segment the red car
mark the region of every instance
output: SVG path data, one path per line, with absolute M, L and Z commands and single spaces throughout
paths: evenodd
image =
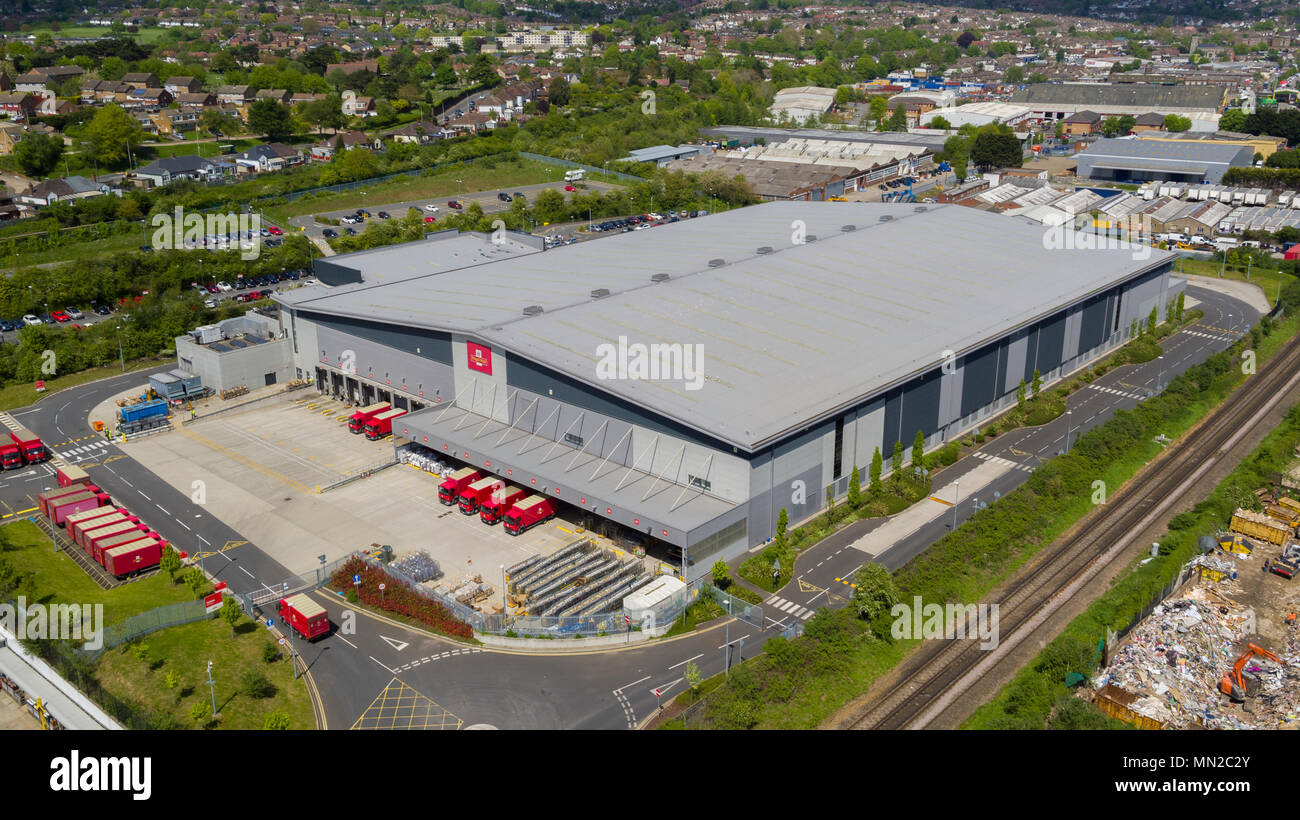
M 463 206 L 458 201 L 454 200 L 450 200 L 448 203 L 448 207 L 458 210 L 462 209 Z
M 431 224 L 436 222 L 436 218 L 431 216 L 426 216 L 423 221 L 427 224 Z
M 565 187 L 565 191 L 570 192 L 574 192 L 577 190 L 575 186 L 571 185 L 566 185 Z
M 272 225 L 268 227 L 269 232 L 274 236 L 279 236 L 283 234 L 282 229 L 276 226 Z
M 51 313 L 51 317 L 57 322 L 63 323 L 71 321 L 71 317 L 65 312 L 56 310 Z
M 248 295 L 249 301 L 257 300 L 265 297 L 267 293 L 260 291 L 251 291 Z

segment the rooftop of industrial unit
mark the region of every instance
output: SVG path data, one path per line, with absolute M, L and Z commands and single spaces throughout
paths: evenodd
M 308 311 L 449 332 L 463 332 L 746 450 L 754 450 L 937 365 L 948 350 L 961 354 L 1174 258 L 1158 250 L 1136 262 L 1131 249 L 1064 251 L 1046 249 L 1041 227 L 958 206 L 799 202 L 771 203 L 547 251 L 451 267 L 429 243 L 412 243 L 329 260 L 335 266 L 356 265 L 362 275 L 424 265 L 429 274 L 342 288 L 306 287 L 293 296 L 294 307 Z M 601 345 L 616 344 L 621 336 L 630 344 L 702 344 L 704 383 L 691 390 L 685 380 L 600 379 Z

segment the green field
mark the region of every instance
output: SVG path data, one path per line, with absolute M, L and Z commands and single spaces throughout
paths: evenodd
M 85 571 L 63 552 L 55 552 L 49 538 L 27 519 L 18 519 L 0 529 L 0 560 L 11 566 L 19 573 L 30 574 L 36 596 L 31 602 L 46 604 L 56 603 L 103 604 L 105 625 L 116 623 L 134 615 L 164 605 L 193 600 L 195 595 L 185 586 L 173 583 L 167 574 L 159 573 L 111 590 L 104 590 L 86 575 Z
M 315 729 L 315 719 L 304 680 L 294 680 L 291 662 L 286 655 L 268 663 L 262 659 L 263 647 L 273 642 L 266 630 L 245 617 L 235 627 L 235 636 L 227 623 L 217 618 L 165 629 L 104 653 L 95 665 L 95 674 L 105 689 L 121 699 L 137 704 L 155 714 L 170 714 L 179 726 L 188 728 L 201 726 L 189 714 L 195 703 L 210 704 L 214 693 L 220 718 L 214 728 L 244 730 L 261 730 L 268 714 L 276 709 L 289 713 L 291 729 Z M 242 678 L 250 669 L 263 673 L 275 689 L 273 695 L 256 699 L 242 691 Z M 214 691 L 208 690 L 207 662 L 213 662 Z M 173 690 L 166 686 L 167 673 L 174 673 L 180 680 Z M 145 660 L 137 658 L 135 646 L 145 646 Z
M 119 375 L 123 372 L 120 363 L 86 370 L 49 379 L 45 381 L 46 390 L 42 393 L 37 393 L 32 383 L 13 384 L 0 388 L 0 410 L 10 410 L 28 406 L 38 399 L 67 388 L 76 386 L 103 378 Z M 145 359 L 128 361 L 126 365 L 127 372 L 155 367 L 161 364 L 175 364 L 175 357 L 157 357 Z
M 50 32 L 56 39 L 65 38 L 88 38 L 118 36 L 131 38 L 147 44 L 153 44 L 162 41 L 166 36 L 168 30 L 160 27 L 142 28 L 134 34 L 125 32 L 119 35 L 114 35 L 111 29 L 105 26 L 62 26 L 56 31 L 47 24 L 34 26 L 23 26 L 23 34 L 38 34 L 42 32 Z
M 146 164 L 142 161 L 151 153 L 155 158 L 197 155 L 210 158 L 220 156 L 219 145 L 232 145 L 234 149 L 232 153 L 240 153 L 265 142 L 257 138 L 230 138 L 210 142 L 186 141 L 156 146 L 147 146 L 140 152 L 145 155 L 140 164 Z
M 508 162 L 498 162 L 495 167 L 487 168 L 478 164 L 443 169 L 433 174 L 402 177 L 359 189 L 319 196 L 306 197 L 280 206 L 264 208 L 263 213 L 274 222 L 282 225 L 288 218 L 363 206 L 372 211 L 388 204 L 430 197 L 453 197 L 462 192 L 502 189 L 556 180 L 556 169 L 540 162 L 522 159 Z
M 90 256 L 94 257 L 134 250 L 149 241 L 146 229 L 142 224 L 139 231 L 113 235 L 100 239 L 72 242 L 42 251 L 0 256 L 0 269 L 8 270 L 73 261 Z

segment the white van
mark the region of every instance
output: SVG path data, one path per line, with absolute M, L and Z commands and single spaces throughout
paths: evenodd
M 578 181 L 584 178 L 584 169 L 574 169 L 565 172 L 565 182 L 571 182 Z

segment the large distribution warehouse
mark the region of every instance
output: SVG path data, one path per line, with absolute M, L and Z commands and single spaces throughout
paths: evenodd
M 449 236 L 317 261 L 318 285 L 277 296 L 300 375 L 315 377 L 318 389 L 360 403 L 386 399 L 413 411 L 394 425 L 394 439 L 422 444 L 644 536 L 652 550 L 680 548 L 691 576 L 770 538 L 782 507 L 794 522 L 819 511 L 828 485 L 841 496 L 855 464 L 865 472 L 877 447 L 888 458 L 897 439 L 909 447 L 918 429 L 933 447 L 1014 404 L 1017 386 L 1038 371 L 1049 383 L 1127 340 L 1132 324 L 1169 302 L 1172 254 L 1147 249 L 1060 250 L 1039 225 L 962 207 L 848 203 L 771 203 L 542 252 L 524 237 L 495 242 L 481 235 Z

